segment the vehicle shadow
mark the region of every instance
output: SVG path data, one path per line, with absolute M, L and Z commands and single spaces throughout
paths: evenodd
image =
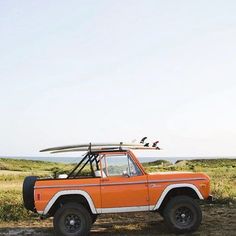
M 166 227 L 163 222 L 155 222 L 155 224 L 149 223 L 144 226 L 135 228 L 131 226 L 123 224 L 117 224 L 115 228 L 114 225 L 113 225 L 109 223 L 105 224 L 95 224 L 92 228 L 90 234 L 92 236 L 105 236 L 109 235 L 116 236 L 126 236 L 124 235 L 132 236 L 152 236 L 156 235 L 163 236 L 173 236 L 176 234 L 171 234 Z M 45 228 L 37 227 L 30 228 L 28 227 L 17 227 L 15 228 L 8 228 L 0 229 L 0 235 L 3 236 L 55 236 L 54 232 L 52 227 L 43 227 Z M 197 236 L 202 235 L 206 235 L 204 234 L 200 234 L 196 232 L 192 234 L 188 234 L 185 236 L 193 235 Z
M 164 223 L 163 218 L 158 215 L 160 214 L 150 213 L 124 213 L 118 215 L 112 214 L 108 214 L 104 216 L 99 216 L 97 220 L 93 225 L 90 232 L 90 236 L 105 236 L 109 235 L 116 236 L 122 236 L 126 235 L 131 236 L 140 236 L 138 235 L 152 236 L 156 235 L 163 236 L 174 236 L 175 234 L 170 233 L 170 232 Z M 49 221 L 48 223 L 41 227 L 38 225 L 27 225 L 27 227 L 19 225 L 12 227 L 0 228 L 0 235 L 3 236 L 31 236 L 51 236 L 55 235 L 53 229 L 52 222 Z M 199 231 L 192 234 L 186 234 L 189 235 L 206 235 L 199 232 Z
M 169 233 L 162 222 L 155 222 L 155 224 L 149 223 L 144 226 L 138 225 L 135 229 L 135 225 L 133 225 L 122 223 L 95 223 L 92 228 L 90 234 L 92 236 L 104 236 L 111 235 L 116 236 L 133 235 L 137 236 L 138 235 L 166 235 L 170 236 L 173 235 Z M 4 228 L 0 229 L 0 235 L 3 236 L 31 236 L 29 235 L 36 236 L 51 236 L 55 235 L 52 227 L 31 227 L 33 228 L 27 227 L 19 227 L 13 228 Z
M 101 224 L 97 223 L 92 227 L 91 234 L 89 234 L 95 236 L 112 235 L 116 236 L 127 235 L 136 235 L 134 236 L 141 235 L 166 235 L 171 236 L 174 234 L 171 234 L 165 226 L 163 221 L 143 222 L 126 222 L 100 223 Z

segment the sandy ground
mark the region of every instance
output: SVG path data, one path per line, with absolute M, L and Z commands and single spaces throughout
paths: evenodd
M 162 235 L 169 236 L 173 235 L 168 230 L 158 213 L 131 213 L 127 214 L 121 214 L 117 215 L 111 214 L 104 215 L 99 217 L 91 230 L 91 236 L 99 236 L 110 235 L 114 236 L 123 235 L 131 235 L 135 236 L 140 235 Z M 225 235 L 226 236 L 236 236 L 236 204 L 226 205 L 212 204 L 214 205 L 208 205 L 202 206 L 203 212 L 203 220 L 199 230 L 191 235 L 200 236 L 210 235 L 219 236 Z M 0 223 L 0 236 L 28 236 L 30 235 L 35 236 L 52 236 L 53 234 L 52 224 L 51 220 L 35 220 L 31 222 L 11 223 Z

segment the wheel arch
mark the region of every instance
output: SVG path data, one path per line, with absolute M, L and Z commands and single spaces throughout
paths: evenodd
M 194 199 L 203 199 L 203 197 L 201 193 L 195 185 L 185 183 L 187 184 L 175 184 L 169 185 L 165 188 L 157 202 L 153 210 L 160 210 L 164 208 L 169 199 L 175 196 L 182 195 L 184 195 L 192 197 Z
M 63 191 L 60 191 L 55 194 L 50 200 L 46 206 L 43 212 L 43 215 L 46 215 L 53 216 L 58 208 L 65 204 L 69 202 L 76 202 L 82 204 L 93 214 L 97 214 L 97 212 L 94 204 L 91 197 L 90 196 L 87 192 L 80 190 L 67 190 Z

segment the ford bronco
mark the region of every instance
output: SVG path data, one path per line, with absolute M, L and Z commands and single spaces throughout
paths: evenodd
M 151 147 L 144 144 L 113 144 L 80 145 L 59 147 L 46 149 L 41 151 L 51 151 L 52 153 L 65 152 L 83 151 L 87 150 L 81 160 L 69 174 L 60 175 L 56 178 L 47 178 L 41 179 L 35 176 L 29 176 L 25 178 L 23 185 L 23 195 L 24 205 L 26 209 L 40 214 L 42 218 L 53 217 L 54 230 L 56 235 L 73 236 L 88 235 L 92 225 L 96 220 L 98 215 L 108 213 L 133 212 L 144 211 L 159 212 L 163 218 L 168 228 L 175 233 L 184 233 L 196 230 L 200 224 L 202 219 L 202 215 L 198 200 L 206 200 L 211 198 L 209 177 L 205 174 L 201 173 L 183 172 L 158 172 L 150 174 L 147 173 L 132 150 L 139 149 L 156 149 L 156 143 Z

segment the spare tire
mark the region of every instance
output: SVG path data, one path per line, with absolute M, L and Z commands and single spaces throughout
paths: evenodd
M 34 186 L 36 181 L 38 177 L 36 176 L 29 176 L 25 178 L 23 184 L 23 200 L 25 208 L 31 211 L 36 212 L 35 208 L 34 199 Z

